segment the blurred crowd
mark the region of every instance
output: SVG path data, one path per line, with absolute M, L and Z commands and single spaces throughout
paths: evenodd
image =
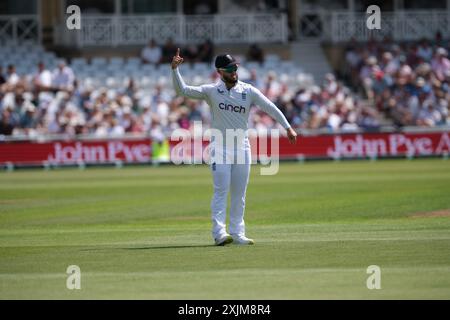
M 153 38 L 143 50 L 142 48 L 141 55 L 142 62 L 156 65 L 160 65 L 162 63 L 170 63 L 177 50 L 178 46 L 174 42 L 170 37 L 161 47 Z M 194 44 L 188 44 L 187 46 L 183 46 L 180 54 L 185 60 L 185 62 L 194 63 L 198 62 L 211 63 L 213 59 L 214 51 L 214 44 L 209 40 L 205 40 L 204 42 L 198 45 Z
M 45 134 L 65 134 L 70 136 L 82 134 L 88 134 L 98 137 L 117 137 L 126 134 L 148 134 L 160 140 L 178 128 L 190 129 L 194 121 L 203 121 L 205 129 L 210 122 L 210 112 L 206 102 L 176 96 L 171 86 L 156 85 L 151 92 L 138 87 L 133 79 L 129 80 L 128 85 L 119 90 L 104 88 L 83 87 L 76 78 L 72 69 L 62 61 L 55 70 L 50 71 L 40 62 L 37 73 L 21 77 L 17 76 L 13 65 L 8 66 L 5 74 L 0 70 L 1 77 L 0 92 L 0 134 L 19 136 L 24 135 L 33 137 Z M 244 80 L 257 87 L 280 108 L 295 128 L 322 128 L 350 130 L 362 127 L 369 129 L 378 126 L 377 117 L 370 109 L 360 105 L 348 89 L 340 83 L 330 74 L 322 86 L 293 90 L 285 83 L 279 80 L 275 72 L 270 72 L 264 77 L 258 77 L 256 70 L 251 70 L 249 78 Z M 271 117 L 256 107 L 251 109 L 250 118 L 250 127 L 259 131 L 280 127 Z M 210 82 L 218 81 L 218 74 L 211 69 Z
M 322 85 L 314 85 L 294 90 L 281 81 L 277 80 L 277 76 L 275 72 L 269 72 L 265 81 L 259 82 L 254 72 L 252 72 L 252 77 L 248 82 L 256 86 L 271 100 L 280 108 L 294 128 L 301 129 L 325 129 L 329 131 L 355 131 L 363 128 L 366 131 L 379 129 L 380 125 L 379 114 L 360 100 L 332 74 L 327 74 Z M 251 125 L 257 129 L 267 127 L 275 127 L 276 125 L 268 115 L 262 112 L 258 108 L 254 108 L 254 116 L 250 118 Z
M 377 130 L 380 126 L 383 114 L 399 125 L 433 126 L 448 123 L 448 114 L 450 67 L 447 49 L 441 45 L 431 44 L 427 40 L 406 45 L 387 42 L 373 42 L 363 45 L 354 43 L 347 49 L 348 78 L 370 100 L 361 99 L 332 74 L 326 74 L 324 83 L 294 87 L 283 79 L 275 70 L 262 74 L 258 68 L 249 68 L 246 73 L 240 74 L 240 80 L 250 83 L 259 89 L 280 108 L 292 125 L 298 129 L 323 129 L 333 131 Z M 26 136 L 34 137 L 46 134 L 65 134 L 69 136 L 87 134 L 97 137 L 119 137 L 125 134 L 146 134 L 158 139 L 162 139 L 178 128 L 190 129 L 195 121 L 202 121 L 206 129 L 210 123 L 209 107 L 205 102 L 176 96 L 171 84 L 157 84 L 150 89 L 140 87 L 132 76 L 121 89 L 86 85 L 76 77 L 71 67 L 61 60 L 55 70 L 50 70 L 40 62 L 36 72 L 21 76 L 17 74 L 14 65 L 9 65 L 4 71 L 0 66 L 0 135 Z M 178 47 L 169 39 L 162 47 L 152 40 L 141 52 L 141 58 L 144 63 L 151 63 L 168 70 L 168 63 Z M 198 46 L 188 45 L 182 48 L 182 54 L 188 63 L 213 62 L 214 48 L 209 40 Z M 270 117 L 257 107 L 250 109 L 249 126 L 259 131 L 281 127 Z M 251 45 L 246 60 L 260 62 L 264 60 L 264 52 L 256 45 Z M 212 67 L 209 81 L 218 81 L 218 75 Z M 240 68 L 245 69 L 245 61 Z
M 424 126 L 429 127 L 450 124 L 449 112 L 450 94 L 450 74 L 449 43 L 443 40 L 439 32 L 434 40 L 423 39 L 419 41 L 402 43 L 392 42 L 388 37 L 382 41 L 371 41 L 367 43 L 360 43 L 352 42 L 347 48 L 345 58 L 347 66 L 347 75 L 350 81 L 369 101 L 375 105 L 377 110 L 393 121 L 395 126 Z

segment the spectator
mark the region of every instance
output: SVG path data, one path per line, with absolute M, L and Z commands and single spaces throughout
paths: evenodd
M 112 116 L 108 118 L 109 124 L 108 122 L 108 127 L 107 132 L 108 136 L 113 137 L 119 137 L 124 135 L 125 133 L 125 129 L 123 126 L 119 125 L 118 120 L 114 118 Z
M 169 63 L 172 59 L 172 57 L 176 54 L 177 48 L 177 47 L 174 43 L 172 38 L 168 38 L 166 42 L 162 48 L 162 63 Z
M 3 73 L 3 68 L 1 64 L 0 67 L 0 88 L 6 81 L 6 80 Z
M 439 47 L 443 45 L 443 37 L 441 31 L 437 31 L 435 35 L 435 45 Z
M 379 129 L 380 125 L 377 114 L 376 114 L 375 110 L 369 107 L 365 106 L 361 108 L 361 109 L 359 117 L 357 121 L 358 126 L 363 129 L 367 131 L 375 131 Z
M 418 56 L 418 48 L 417 44 L 413 43 L 409 48 L 407 54 L 407 58 L 406 60 L 408 65 L 411 66 L 415 66 L 424 61 L 423 60 L 423 59 Z
M 369 100 L 373 99 L 375 93 L 373 89 L 375 76 L 379 74 L 380 68 L 377 63 L 377 58 L 374 56 L 370 56 L 365 60 L 365 64 L 364 65 L 361 69 L 359 77 L 364 89 L 364 91 L 366 95 Z
M 131 97 L 135 97 L 134 96 L 137 90 L 135 82 L 133 78 L 130 78 L 128 82 L 127 88 L 124 91 L 125 96 Z
M 161 62 L 162 56 L 162 52 L 161 48 L 157 45 L 155 40 L 153 38 L 149 43 L 141 52 L 141 58 L 143 63 L 147 63 L 155 65 L 159 65 Z
M 23 106 L 21 111 L 20 126 L 21 128 L 26 129 L 31 129 L 35 127 L 37 123 L 38 119 L 37 118 L 38 116 L 36 112 L 36 108 L 32 103 L 28 101 L 24 101 Z
M 436 125 L 441 122 L 442 118 L 442 116 L 439 111 L 434 108 L 433 104 L 428 104 L 420 109 L 417 119 L 417 125 L 431 127 Z
M 214 53 L 213 45 L 211 41 L 210 40 L 206 40 L 206 41 L 199 45 L 198 52 L 198 61 L 206 63 L 208 63 L 212 62 Z
M 183 56 L 186 62 L 194 63 L 198 61 L 198 56 L 199 54 L 197 46 L 193 44 L 189 44 L 183 51 Z
M 135 120 L 136 116 L 133 112 L 131 106 L 127 104 L 123 106 L 119 115 L 116 117 L 121 128 L 123 128 L 124 132 L 131 132 L 134 120 Z
M 258 87 L 280 107 L 294 127 L 301 128 L 353 131 L 358 128 L 366 130 L 377 130 L 380 125 L 380 111 L 397 125 L 439 126 L 449 122 L 448 106 L 450 101 L 450 71 L 447 51 L 443 48 L 436 48 L 423 41 L 417 43 L 397 44 L 372 41 L 369 47 L 354 44 L 348 49 L 345 60 L 356 88 L 364 88 L 371 93 L 375 107 L 360 104 L 353 94 L 331 74 L 326 75 L 326 80 L 321 86 L 304 84 L 300 88 L 290 77 L 288 82 L 282 76 L 278 77 L 272 72 L 256 77 L 254 70 L 249 70 L 249 82 Z M 52 77 L 50 88 L 58 83 L 62 86 L 49 90 L 49 72 L 42 63 L 36 74 L 19 78 L 14 69 L 9 67 L 4 80 L 15 84 L 0 86 L 0 132 L 13 135 L 46 133 L 83 134 L 92 134 L 100 136 L 122 135 L 126 133 L 153 133 L 164 134 L 181 127 L 189 129 L 194 121 L 201 119 L 206 123 L 211 115 L 204 110 L 205 105 L 193 101 L 174 98 L 172 90 L 161 81 L 148 87 L 138 78 L 123 82 L 121 87 L 100 88 L 83 78 L 77 80 L 65 65 L 59 65 Z M 259 112 L 257 108 L 252 108 L 249 115 L 251 128 L 265 129 L 277 126 L 272 120 Z M 211 42 L 205 41 L 192 56 L 198 61 L 207 62 L 212 59 L 213 49 Z M 212 72 L 210 77 L 217 82 L 217 72 Z
M 257 75 L 257 73 L 255 69 L 251 69 L 250 72 L 250 76 L 248 80 L 245 82 L 247 82 L 260 90 L 264 89 L 263 88 L 263 84 L 261 80 Z
M 252 44 L 249 48 L 249 49 L 247 53 L 247 60 L 250 61 L 255 61 L 260 63 L 261 65 L 264 61 L 264 53 L 262 49 L 256 44 Z
M 188 100 L 188 101 L 187 105 L 190 110 L 188 118 L 191 123 L 195 121 L 202 121 L 203 119 L 202 114 L 199 109 L 199 102 L 194 100 Z
M 53 74 L 52 83 L 53 87 L 57 90 L 67 91 L 71 91 L 73 89 L 75 77 L 73 72 L 71 68 L 68 66 L 66 64 L 63 60 L 58 63 L 58 67 L 54 70 Z
M 7 108 L 2 111 L 0 121 L 0 136 L 3 135 L 11 135 L 13 131 L 14 127 L 14 123 L 12 118 L 10 109 L 8 108 Z
M 264 95 L 272 101 L 274 101 L 281 91 L 281 86 L 279 82 L 277 81 L 275 72 L 272 71 L 268 73 L 267 78 L 262 91 Z
M 355 46 L 350 46 L 346 49 L 345 60 L 351 71 L 352 70 L 357 69 L 361 63 L 361 59 L 362 59 L 360 52 Z
M 407 84 L 413 77 L 413 71 L 410 65 L 408 65 L 406 57 L 402 54 L 399 58 L 399 64 L 400 62 L 397 78 L 398 76 L 398 84 L 403 85 Z
M 438 48 L 436 52 L 436 57 L 432 60 L 431 65 L 433 71 L 435 75 L 439 81 L 443 81 L 445 78 L 445 74 L 450 71 L 450 61 L 447 57 L 447 50 L 443 48 Z
M 388 52 L 384 52 L 382 56 L 382 60 L 380 64 L 380 67 L 383 72 L 390 77 L 391 77 L 396 73 L 399 68 L 398 60 L 394 60 L 394 58 L 391 52 L 387 51 Z
M 20 79 L 17 73 L 16 74 L 16 69 L 14 65 L 10 64 L 7 68 L 7 75 L 6 82 L 8 86 L 12 88 L 16 86 L 19 83 Z
M 425 62 L 430 62 L 433 56 L 433 50 L 426 39 L 423 39 L 418 47 L 418 50 L 417 55 Z
M 52 88 L 52 75 L 50 71 L 46 69 L 44 63 L 40 62 L 38 65 L 38 72 L 34 75 L 33 80 L 36 91 L 38 93 L 42 91 L 50 91 Z

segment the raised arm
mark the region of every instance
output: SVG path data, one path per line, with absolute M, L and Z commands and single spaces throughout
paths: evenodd
M 295 131 L 291 126 L 286 118 L 281 111 L 277 108 L 275 104 L 262 94 L 258 89 L 253 87 L 252 90 L 253 94 L 252 95 L 252 101 L 257 105 L 265 112 L 269 114 L 273 119 L 277 121 L 286 129 L 288 138 L 291 144 L 295 144 L 296 142 L 297 133 Z
M 177 94 L 185 96 L 189 98 L 196 99 L 205 99 L 207 98 L 206 94 L 201 86 L 190 86 L 186 85 L 180 74 L 178 67 L 183 61 L 183 59 L 180 55 L 180 50 L 178 47 L 176 54 L 173 58 L 171 65 L 172 69 L 172 75 L 174 87 Z

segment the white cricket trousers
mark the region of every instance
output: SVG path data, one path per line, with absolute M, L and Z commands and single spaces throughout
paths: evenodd
M 245 225 L 244 220 L 245 200 L 247 185 L 249 180 L 249 176 L 251 163 L 251 152 L 250 148 L 240 149 L 240 152 L 244 152 L 241 158 L 245 161 L 235 161 L 240 158 L 235 156 L 233 162 L 228 155 L 224 155 L 216 152 L 216 156 L 228 160 L 219 162 L 213 157 L 211 157 L 211 170 L 213 178 L 213 184 L 214 192 L 211 203 L 212 217 L 212 235 L 214 239 L 222 236 L 226 233 L 226 223 L 227 201 L 229 190 L 231 199 L 230 213 L 229 234 L 240 236 L 245 236 Z

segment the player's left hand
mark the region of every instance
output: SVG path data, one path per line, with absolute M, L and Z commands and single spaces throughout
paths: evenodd
M 293 128 L 291 127 L 287 129 L 287 134 L 290 144 L 296 144 L 297 134 Z

